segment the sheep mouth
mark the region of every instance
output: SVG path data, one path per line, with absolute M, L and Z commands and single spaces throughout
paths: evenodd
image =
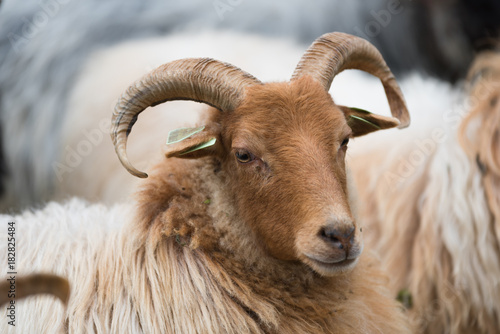
M 360 258 L 356 256 L 352 257 L 350 256 L 340 260 L 321 260 L 317 258 L 312 256 L 306 255 L 307 261 L 310 267 L 312 267 L 316 271 L 321 274 L 331 275 L 332 274 L 348 271 L 354 268 Z
M 309 259 L 323 266 L 329 266 L 336 267 L 347 266 L 356 262 L 357 262 L 357 258 L 346 258 L 342 260 L 338 261 L 323 261 L 311 258 Z

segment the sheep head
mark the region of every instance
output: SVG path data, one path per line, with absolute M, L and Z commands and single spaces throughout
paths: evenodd
M 349 138 L 362 135 L 379 129 L 407 126 L 409 118 L 402 95 L 391 73 L 377 50 L 365 40 L 342 33 L 332 33 L 321 36 L 305 53 L 290 82 L 264 84 L 248 74 L 233 66 L 209 59 L 188 59 L 165 64 L 129 88 L 118 103 L 113 118 L 112 138 L 120 160 L 133 175 L 144 177 L 148 176 L 132 167 L 126 156 L 125 147 L 127 136 L 139 113 L 149 106 L 175 99 L 187 99 L 206 103 L 220 110 L 206 126 L 197 129 L 189 137 L 170 146 L 166 153 L 167 157 L 192 158 L 211 156 L 218 161 L 228 177 L 228 190 L 234 195 L 236 208 L 240 216 L 252 229 L 269 255 L 284 261 L 302 261 L 320 274 L 329 275 L 347 270 L 354 266 L 362 250 L 360 231 L 350 211 L 346 178 L 345 157 Z M 328 91 L 333 77 L 342 70 L 351 68 L 360 69 L 378 76 L 383 83 L 394 118 L 377 115 L 358 109 L 335 105 Z

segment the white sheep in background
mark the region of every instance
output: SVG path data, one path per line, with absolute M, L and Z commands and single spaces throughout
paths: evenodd
M 166 37 L 127 42 L 94 54 L 85 66 L 69 98 L 68 107 L 62 128 L 60 140 L 64 145 L 55 161 L 43 168 L 56 175 L 54 199 L 62 200 L 72 195 L 106 203 L 113 203 L 126 199 L 137 183 L 137 179 L 132 179 L 114 156 L 112 143 L 108 139 L 110 122 L 109 114 L 121 93 L 133 81 L 163 63 L 181 58 L 206 56 L 234 64 L 245 69 L 266 81 L 285 80 L 299 60 L 304 48 L 290 42 L 256 36 L 217 31 L 201 33 L 196 35 L 183 33 Z M 154 164 L 162 149 L 167 138 L 168 131 L 186 124 L 192 124 L 197 121 L 204 106 L 184 101 L 175 101 L 154 107 L 154 112 L 143 115 L 134 132 L 129 151 L 130 156 L 136 160 L 142 169 Z M 278 53 L 280 60 L 275 62 Z
M 129 87 L 117 104 L 112 122 L 112 137 L 119 159 L 131 173 L 142 177 L 147 176 L 131 166 L 126 154 L 127 137 L 139 114 L 149 106 L 175 99 L 188 99 L 212 105 L 204 127 L 189 130 L 187 138 L 178 142 L 170 137 L 165 159 L 149 170 L 151 177 L 140 188 L 135 205 L 123 204 L 109 208 L 99 205 L 88 206 L 76 199 L 64 205 L 54 203 L 42 210 L 4 219 L 17 220 L 19 229 L 19 270 L 50 270 L 67 277 L 74 288 L 66 314 L 59 308 L 48 308 L 42 300 L 27 301 L 18 316 L 26 321 L 16 328 L 25 332 L 38 331 L 50 332 L 50 327 L 64 321 L 69 332 L 223 333 L 410 333 L 400 305 L 388 294 L 379 264 L 366 251 L 362 256 L 361 228 L 351 212 L 344 158 L 349 138 L 381 129 L 408 125 L 409 119 L 402 96 L 392 74 L 375 48 L 363 39 L 338 33 L 324 35 L 315 42 L 302 58 L 290 82 L 264 84 L 252 76 L 229 64 L 205 58 L 179 60 L 163 65 Z M 368 71 L 382 80 L 394 119 L 335 104 L 327 92 L 336 73 L 350 67 Z
M 455 104 L 426 114 L 423 118 L 418 114 L 424 110 L 413 110 L 413 129 L 404 134 L 392 133 L 392 137 L 372 136 L 367 140 L 361 140 L 353 145 L 349 161 L 359 194 L 360 218 L 365 224 L 367 244 L 378 250 L 384 265 L 391 275 L 394 296 L 400 291 L 408 290 L 412 298 L 411 315 L 419 330 L 426 333 L 498 333 L 500 326 L 500 212 L 500 54 L 488 53 L 479 56 L 471 69 L 467 89 L 458 96 Z M 437 86 L 436 91 L 428 97 L 429 103 L 439 102 L 440 98 L 449 92 Z

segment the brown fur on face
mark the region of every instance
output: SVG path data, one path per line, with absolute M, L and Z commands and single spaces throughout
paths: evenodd
M 205 156 L 214 156 L 227 176 L 229 193 L 233 194 L 237 213 L 251 229 L 263 249 L 270 255 L 280 260 L 304 262 L 320 273 L 328 275 L 353 268 L 362 249 L 358 230 L 349 208 L 344 159 L 349 138 L 355 134 L 345 119 L 355 112 L 349 108 L 336 106 L 330 96 L 318 82 L 307 76 L 288 83 L 274 83 L 247 88 L 245 101 L 234 111 L 222 113 L 214 112 L 205 129 L 186 140 L 168 148 L 166 157 L 197 158 Z M 217 138 L 217 144 L 191 153 L 192 148 L 211 138 Z M 373 125 L 357 127 L 361 134 L 374 131 Z M 382 122 L 387 119 L 372 117 L 373 122 Z
M 328 223 L 334 224 L 340 229 L 356 228 L 348 204 L 344 158 L 346 149 L 340 144 L 352 134 L 343 113 L 335 106 L 330 96 L 319 84 L 307 77 L 290 83 L 274 83 L 248 90 L 246 102 L 222 121 L 223 128 L 222 139 L 226 153 L 223 165 L 230 175 L 230 181 L 239 212 L 251 226 L 270 254 L 282 260 L 303 260 L 305 250 L 326 258 L 330 255 L 328 245 L 317 245 L 325 242 L 319 237 L 320 229 Z M 234 155 L 237 150 L 249 151 L 255 158 L 253 162 L 239 163 Z M 355 246 L 359 248 L 356 237 Z
M 207 333 L 235 332 L 244 333 L 410 333 L 409 328 L 400 306 L 386 291 L 387 279 L 379 269 L 380 265 L 369 252 L 362 254 L 358 264 L 350 271 L 331 276 L 320 276 L 303 263 L 278 260 L 257 244 L 257 240 L 241 217 L 230 189 L 225 190 L 231 177 L 211 157 L 197 160 L 172 160 L 156 166 L 139 195 L 139 216 L 134 220 L 133 229 L 124 233 L 137 248 L 126 245 L 125 267 L 137 282 L 144 284 L 144 290 L 132 290 L 134 301 L 142 310 L 144 324 L 153 319 L 166 328 L 163 332 L 172 333 L 193 331 Z M 213 320 L 199 322 L 197 317 L 208 312 L 215 315 Z M 157 293 L 153 287 L 161 287 L 162 293 Z M 117 283 L 113 280 L 109 280 L 110 287 Z M 158 310 L 154 318 L 149 315 Z
M 227 176 L 228 193 L 233 194 L 236 210 L 266 253 L 280 260 L 303 262 L 319 273 L 329 275 L 352 269 L 362 250 L 359 230 L 350 210 L 346 180 L 345 159 L 348 138 L 399 125 L 399 121 L 393 118 L 372 114 L 366 111 L 336 105 L 329 94 L 320 83 L 307 75 L 285 83 L 273 83 L 254 85 L 246 89 L 244 101 L 234 111 L 219 112 L 213 109 L 211 118 L 202 131 L 167 148 L 166 157 L 193 158 L 213 156 Z M 216 143 L 207 148 L 192 150 L 212 139 L 216 139 Z

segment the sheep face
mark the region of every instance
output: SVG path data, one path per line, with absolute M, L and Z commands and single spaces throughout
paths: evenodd
M 240 217 L 250 226 L 267 253 L 278 259 L 288 261 L 301 261 L 322 275 L 330 275 L 353 268 L 362 250 L 360 231 L 350 211 L 346 178 L 345 157 L 349 138 L 372 131 L 357 125 L 348 124 L 346 119 L 349 108 L 336 106 L 329 94 L 319 83 L 308 76 L 286 83 L 272 83 L 250 87 L 242 104 L 233 111 L 224 113 L 216 112 L 212 124 L 206 125 L 205 130 L 174 146 L 167 153 L 167 157 L 196 158 L 209 155 L 216 157 L 229 179 L 229 191 L 234 195 L 236 208 Z M 199 145 L 211 138 L 217 138 L 216 144 L 207 148 L 186 153 L 186 149 Z M 380 126 L 384 124 L 371 119 Z
M 344 113 L 334 104 L 330 96 L 316 81 L 306 77 L 290 83 L 269 84 L 249 89 L 244 103 L 232 113 L 221 116 L 222 130 L 220 137 L 223 167 L 230 176 L 230 181 L 240 215 L 250 225 L 268 253 L 278 259 L 292 261 L 301 260 L 319 273 L 327 275 L 352 268 L 361 252 L 362 248 L 358 229 L 349 208 L 346 181 L 345 156 L 349 139 L 352 135 L 352 130 L 347 124 Z
M 284 261 L 302 261 L 320 274 L 331 275 L 353 268 L 362 250 L 358 229 L 349 208 L 344 159 L 349 138 L 381 129 L 409 125 L 409 117 L 403 97 L 395 80 L 378 51 L 369 43 L 357 37 L 340 33 L 331 33 L 319 37 L 306 52 L 297 66 L 290 82 L 265 84 L 249 74 L 231 65 L 207 58 L 185 59 L 164 64 L 128 88 L 115 107 L 111 134 L 118 157 L 127 170 L 138 177 L 148 176 L 132 166 L 126 155 L 126 138 L 139 114 L 147 107 L 175 99 L 187 99 L 206 103 L 219 109 L 208 124 L 183 140 L 168 140 L 173 144 L 166 153 L 166 157 L 196 158 L 209 155 L 218 162 L 228 177 L 224 190 L 233 195 L 237 214 L 251 229 L 268 255 Z M 392 115 L 396 118 L 375 115 L 362 110 L 335 105 L 328 93 L 332 79 L 342 70 L 351 68 L 364 70 L 380 78 L 386 92 Z

